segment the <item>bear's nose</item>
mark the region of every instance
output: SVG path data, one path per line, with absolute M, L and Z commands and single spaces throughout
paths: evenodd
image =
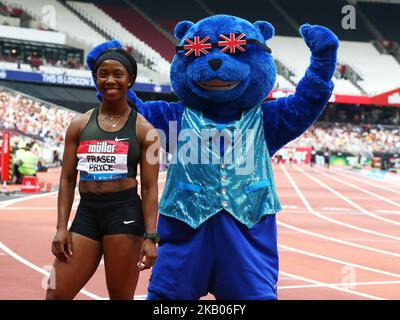
M 222 60 L 217 58 L 218 59 L 210 59 L 208 62 L 211 68 L 215 71 L 221 66 L 222 62 Z

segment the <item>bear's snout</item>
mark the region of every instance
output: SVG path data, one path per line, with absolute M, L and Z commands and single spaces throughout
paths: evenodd
M 215 71 L 219 69 L 219 68 L 222 64 L 222 60 L 217 58 L 215 59 L 210 59 L 208 62 L 208 63 L 213 70 Z

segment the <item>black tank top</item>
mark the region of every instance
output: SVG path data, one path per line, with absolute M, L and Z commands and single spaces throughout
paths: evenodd
M 119 131 L 113 132 L 107 132 L 100 128 L 98 121 L 99 107 L 96 107 L 93 111 L 88 122 L 80 136 L 77 152 L 78 161 L 77 170 L 80 171 L 80 179 L 86 181 L 106 181 L 119 180 L 125 178 L 136 178 L 137 172 L 137 167 L 140 157 L 140 149 L 136 133 L 136 126 L 137 112 L 131 108 L 131 111 L 124 125 Z

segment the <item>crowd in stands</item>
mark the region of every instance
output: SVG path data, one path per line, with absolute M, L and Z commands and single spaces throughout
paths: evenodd
M 356 125 L 349 123 L 317 123 L 308 130 L 299 138 L 293 143 L 297 146 L 311 146 L 320 151 L 327 147 L 334 152 L 348 152 L 356 155 L 360 154 L 371 155 L 374 153 L 389 153 L 393 154 L 400 153 L 400 127 L 396 126 L 366 125 Z
M 70 122 L 76 115 L 76 113 L 65 109 L 59 108 L 38 100 L 34 100 L 25 96 L 0 88 L 0 127 L 9 130 L 14 130 L 19 133 L 39 140 L 39 141 L 59 147 L 63 146 L 66 129 Z

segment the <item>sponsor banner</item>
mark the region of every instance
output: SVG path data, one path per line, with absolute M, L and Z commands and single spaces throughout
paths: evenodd
M 80 171 L 80 180 L 83 181 L 104 181 L 117 180 L 125 178 L 127 178 L 127 173 L 122 174 L 109 174 L 105 173 L 99 174 L 92 174 L 84 171 Z
M 376 96 L 371 98 L 371 102 L 374 104 L 381 105 L 400 106 L 400 88 L 394 90 L 392 90 L 382 94 Z
M 77 168 L 80 172 L 80 176 L 81 180 L 101 181 L 104 180 L 115 180 L 127 177 L 128 168 L 127 167 L 127 158 L 129 146 L 129 143 L 125 141 L 105 140 L 89 140 L 81 142 L 77 150 L 78 163 Z
M 92 77 L 86 77 L 72 76 L 64 74 L 53 74 L 43 73 L 42 76 L 42 82 L 46 83 L 55 84 L 74 86 L 93 87 L 95 86 Z
M 329 102 L 333 103 L 352 104 L 359 104 L 366 105 L 371 104 L 370 97 L 366 96 L 349 95 L 339 94 L 332 94 L 329 100 Z M 268 99 L 274 99 L 282 97 L 286 97 L 292 94 L 294 94 L 294 91 L 288 90 L 274 90 L 269 94 Z
M 371 97 L 367 96 L 352 95 L 338 94 L 334 94 L 330 97 L 329 102 L 334 103 L 348 104 L 369 105 L 395 106 L 400 106 L 400 87 L 399 89 L 393 90 L 383 94 Z M 268 99 L 274 99 L 282 97 L 286 97 L 294 93 L 294 91 L 288 90 L 274 90 L 269 94 Z
M 31 82 L 47 84 L 51 84 L 67 86 L 86 87 L 95 88 L 94 82 L 89 71 L 87 77 L 74 76 L 65 74 L 54 74 L 48 73 L 32 72 L 12 70 L 8 70 L 0 69 L 0 79 L 7 80 L 26 82 Z M 171 87 L 168 85 L 160 85 L 149 83 L 138 83 L 138 82 L 133 85 L 133 90 L 143 92 L 171 93 Z
M 389 182 L 399 186 L 400 188 L 400 174 L 394 172 L 390 172 L 377 169 L 373 169 L 369 170 L 365 169 L 361 169 L 363 170 L 356 171 L 361 174 L 375 179 Z

